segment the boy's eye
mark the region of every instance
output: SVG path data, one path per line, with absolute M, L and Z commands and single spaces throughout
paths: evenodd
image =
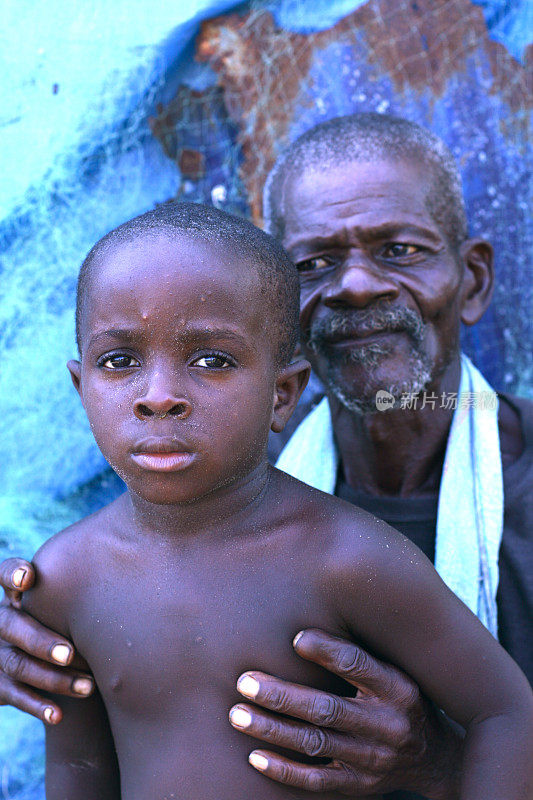
M 201 356 L 193 362 L 194 366 L 211 369 L 221 369 L 233 366 L 233 364 L 224 356 L 216 354 Z
M 117 354 L 101 358 L 98 363 L 98 367 L 103 367 L 112 370 L 127 369 L 140 366 L 139 361 L 132 356 L 125 354 Z

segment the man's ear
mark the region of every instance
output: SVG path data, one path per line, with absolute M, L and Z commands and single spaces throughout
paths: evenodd
M 271 428 L 275 432 L 281 432 L 292 414 L 309 379 L 311 368 L 309 362 L 303 359 L 297 359 L 284 368 L 278 375 L 274 397 Z
M 489 242 L 482 239 L 468 239 L 460 246 L 460 255 L 465 269 L 463 281 L 461 313 L 461 321 L 466 325 L 470 326 L 478 322 L 488 308 L 492 297 L 494 285 L 493 249 Z
M 83 401 L 81 386 L 81 363 L 77 360 L 69 360 L 67 363 L 67 367 L 69 371 L 71 378 L 73 384 L 83 403 Z

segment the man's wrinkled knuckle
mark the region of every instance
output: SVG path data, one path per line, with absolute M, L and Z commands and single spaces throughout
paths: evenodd
M 317 757 L 329 755 L 330 749 L 330 743 L 328 735 L 324 731 L 319 728 L 308 728 L 303 731 L 300 740 L 300 748 L 303 753 L 310 757 Z
M 293 768 L 290 764 L 282 763 L 279 766 L 279 771 L 277 777 L 279 781 L 287 785 L 297 785 L 296 775 Z
M 2 668 L 4 673 L 9 677 L 16 680 L 20 680 L 24 673 L 24 656 L 19 652 L 13 649 L 6 648 L 7 652 L 4 653 L 2 659 Z
M 280 741 L 281 737 L 281 731 L 279 723 L 277 721 L 269 719 L 262 720 L 261 731 L 261 737 L 264 737 L 265 740 L 270 742 L 276 744 Z
M 327 775 L 321 769 L 312 769 L 307 775 L 304 788 L 312 792 L 317 793 L 326 791 L 329 787 L 329 783 Z
M 369 674 L 370 660 L 367 654 L 363 651 L 350 645 L 349 647 L 343 647 L 340 652 L 338 658 L 338 671 L 344 678 L 349 679 L 353 676 L 359 676 Z
M 264 702 L 266 702 L 271 710 L 281 713 L 289 713 L 290 705 L 290 696 L 283 690 L 278 689 L 274 690 L 270 690 Z
M 313 702 L 310 711 L 310 716 L 315 724 L 326 727 L 334 727 L 342 721 L 344 717 L 344 705 L 341 699 L 331 695 L 317 697 Z

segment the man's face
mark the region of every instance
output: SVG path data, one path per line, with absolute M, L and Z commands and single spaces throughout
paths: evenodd
M 311 168 L 287 178 L 281 198 L 285 224 L 283 243 L 299 269 L 301 284 L 301 325 L 303 350 L 326 387 L 349 409 L 362 414 L 376 410 L 375 395 L 380 388 L 391 392 L 398 399 L 403 392 L 417 392 L 436 383 L 459 349 L 460 299 L 463 270 L 445 235 L 432 218 L 426 206 L 429 176 L 416 163 L 386 160 L 369 163 L 347 163 L 321 171 Z
M 82 321 L 81 397 L 97 442 L 106 459 L 136 494 L 153 503 L 179 503 L 196 499 L 247 474 L 263 460 L 272 413 L 276 368 L 271 346 L 265 343 L 265 304 L 256 271 L 229 248 L 182 237 L 173 240 L 161 235 L 118 245 L 96 264 L 89 282 Z

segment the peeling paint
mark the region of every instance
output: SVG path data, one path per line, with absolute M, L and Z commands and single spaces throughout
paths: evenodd
M 239 130 L 238 140 L 244 157 L 241 174 L 246 186 L 253 219 L 259 222 L 261 218 L 261 194 L 263 183 L 279 152 L 279 140 L 284 141 L 293 121 L 294 103 L 308 92 L 308 102 L 313 103 L 310 70 L 314 59 L 335 44 L 338 49 L 348 46 L 352 52 L 352 60 L 375 68 L 371 81 L 386 76 L 400 96 L 409 91 L 426 96 L 429 90 L 429 110 L 443 96 L 452 80 L 472 81 L 468 71 L 473 58 L 478 65 L 488 64 L 486 95 L 497 95 L 513 116 L 501 124 L 502 135 L 513 136 L 519 126 L 518 138 L 527 135 L 528 118 L 525 113 L 532 105 L 532 92 L 527 69 L 517 62 L 501 44 L 489 38 L 482 10 L 468 0 L 403 2 L 391 3 L 387 0 L 371 0 L 327 30 L 307 35 L 289 32 L 276 27 L 269 12 L 254 12 L 241 16 L 234 14 L 204 22 L 197 43 L 196 58 L 214 68 L 223 91 L 228 114 Z M 364 91 L 358 99 L 363 103 L 368 99 Z M 355 81 L 361 77 L 354 72 Z

